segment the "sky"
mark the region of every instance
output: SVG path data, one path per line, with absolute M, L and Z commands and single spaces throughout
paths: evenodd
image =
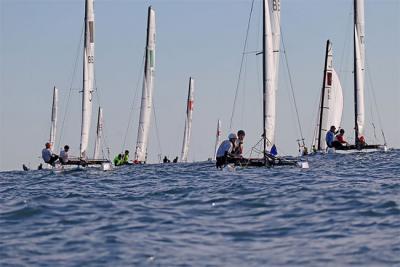
M 104 107 L 106 147 L 110 148 L 110 158 L 124 149 L 130 149 L 132 157 L 136 141 L 143 68 L 142 63 L 144 53 L 148 5 L 152 5 L 156 13 L 157 32 L 154 101 L 155 116 L 152 121 L 148 154 L 150 163 L 157 162 L 160 154 L 173 158 L 181 153 L 185 117 L 188 81 L 191 76 L 195 79 L 195 97 L 192 137 L 188 161 L 204 161 L 213 155 L 217 120 L 221 119 L 224 139 L 230 131 L 246 130 L 245 148 L 246 152 L 259 141 L 262 130 L 261 56 L 255 54 L 261 50 L 261 1 L 256 0 L 250 26 L 249 38 L 233 121 L 232 130 L 229 125 L 252 0 L 185 0 L 132 1 L 128 0 L 95 0 L 95 51 L 96 93 L 93 111 L 90 151 L 93 151 L 97 105 Z M 84 0 L 0 0 L 0 170 L 21 169 L 22 162 L 34 168 L 40 161 L 40 152 L 49 137 L 52 89 L 55 84 L 60 90 L 59 124 L 54 152 L 58 153 L 61 146 L 69 143 L 72 154 L 78 155 L 80 134 L 82 74 L 82 33 L 84 18 Z M 305 142 L 309 146 L 312 142 L 322 81 L 326 39 L 333 42 L 334 62 L 344 89 L 344 112 L 341 126 L 347 130 L 347 139 L 354 140 L 352 132 L 354 118 L 353 109 L 352 0 L 281 0 L 281 23 L 285 53 L 281 53 L 279 85 L 277 96 L 277 117 L 276 142 L 281 155 L 294 155 L 297 151 L 297 140 L 300 136 L 291 93 L 289 78 L 292 82 Z M 376 134 L 380 143 L 379 124 L 383 127 L 389 147 L 400 148 L 400 52 L 400 0 L 365 0 L 367 73 L 366 106 L 367 127 L 366 132 L 367 142 L 375 143 L 372 122 L 376 127 Z

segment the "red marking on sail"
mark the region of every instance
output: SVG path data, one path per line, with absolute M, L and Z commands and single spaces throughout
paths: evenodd
M 332 84 L 332 74 L 333 73 L 329 72 L 327 74 L 327 86 L 331 86 Z
M 194 102 L 193 100 L 189 100 L 188 103 L 188 109 L 192 111 L 193 110 L 193 106 Z

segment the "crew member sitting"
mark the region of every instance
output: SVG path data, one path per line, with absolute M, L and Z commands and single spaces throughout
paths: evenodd
M 333 142 L 332 141 L 332 146 L 336 149 L 345 149 L 348 144 L 344 139 L 344 133 L 345 133 L 344 129 L 340 129 L 340 130 L 339 134 L 336 135 Z
M 123 156 L 122 154 L 118 154 L 114 159 L 113 162 L 115 166 L 119 166 L 123 164 Z
M 170 163 L 170 161 L 167 157 L 166 155 L 163 160 L 163 163 Z
M 223 166 L 227 164 L 228 160 L 228 156 L 229 157 L 235 156 L 231 153 L 234 151 L 235 145 L 237 138 L 236 134 L 232 133 L 228 135 L 228 140 L 223 141 L 220 145 L 217 151 L 216 158 L 216 167 L 222 169 Z
M 51 149 L 51 144 L 47 142 L 45 145 L 45 147 L 42 151 L 42 157 L 45 163 L 47 163 L 53 166 L 54 168 L 56 160 L 59 158 L 58 155 L 54 154 L 53 153 Z
M 66 164 L 68 162 L 69 154 L 68 156 L 69 146 L 67 145 L 65 145 L 63 150 L 61 150 L 59 159 L 61 163 L 62 164 Z
M 125 150 L 122 161 L 122 164 L 128 164 L 129 160 L 129 151 L 127 150 Z
M 243 130 L 239 130 L 237 133 L 237 135 L 238 139 L 236 141 L 234 150 L 233 155 L 234 153 L 235 157 L 242 157 L 243 151 L 243 146 L 245 134 L 245 131 Z
M 173 161 L 173 163 L 177 163 L 178 161 L 178 157 L 175 157 Z
M 326 135 L 326 143 L 329 148 L 332 148 L 333 146 L 333 144 L 332 144 L 334 140 L 336 132 L 336 127 L 332 125 Z

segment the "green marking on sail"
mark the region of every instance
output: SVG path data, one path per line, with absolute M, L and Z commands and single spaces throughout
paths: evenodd
M 153 68 L 154 66 L 154 52 L 153 50 L 149 50 L 149 59 L 150 67 Z

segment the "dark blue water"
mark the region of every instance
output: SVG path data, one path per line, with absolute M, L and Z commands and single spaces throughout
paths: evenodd
M 56 174 L 50 171 L 14 172 L 0 172 L 0 266 L 278 266 L 400 266 L 400 150 L 390 152 L 348 155 L 316 156 L 309 159 L 311 168 L 306 171 L 295 168 L 266 168 L 239 169 L 234 172 L 216 171 L 210 163 L 128 166 L 109 172 L 102 172 L 95 170 L 68 171 Z

